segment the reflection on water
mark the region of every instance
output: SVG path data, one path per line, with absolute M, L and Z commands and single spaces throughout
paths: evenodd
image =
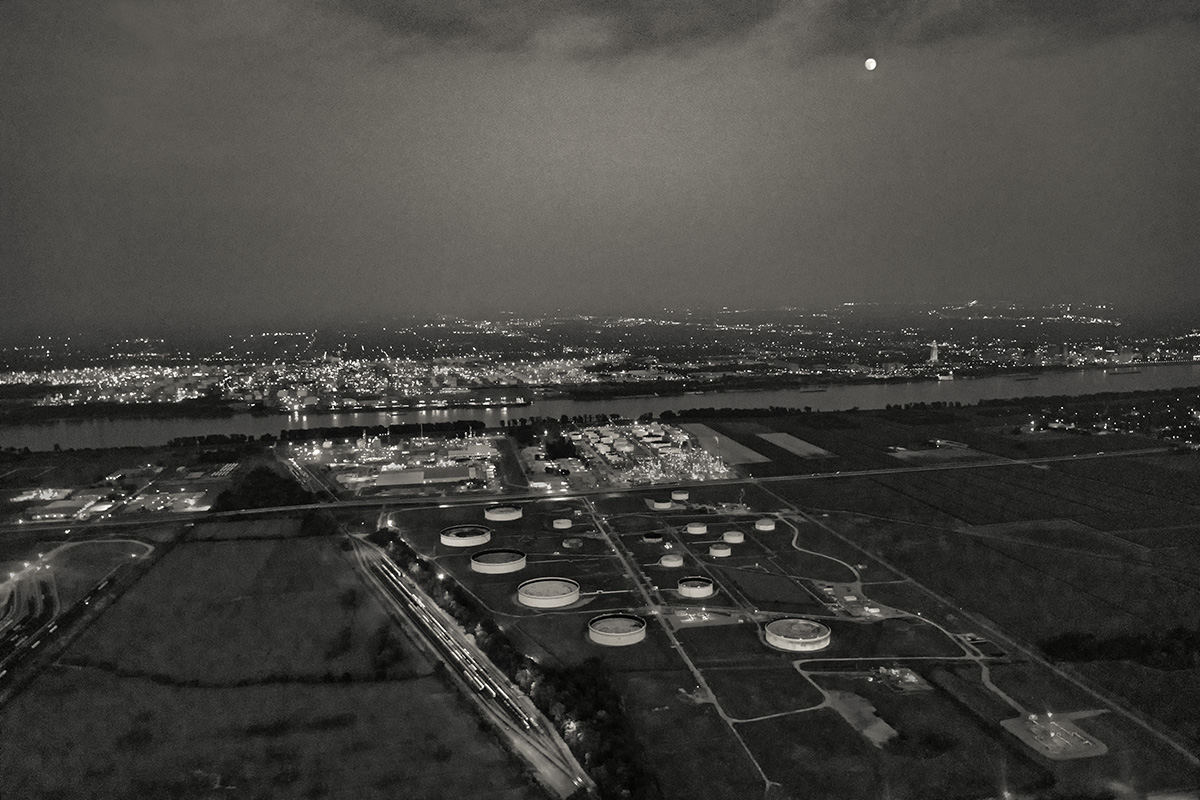
M 832 386 L 822 392 L 784 390 L 585 401 L 546 400 L 519 407 L 283 415 L 259 417 L 244 415 L 221 419 L 135 419 L 68 421 L 0 427 L 0 446 L 30 447 L 35 450 L 51 450 L 56 443 L 65 448 L 97 448 L 127 446 L 157 446 L 177 437 L 211 434 L 278 434 L 281 429 L 307 429 L 323 427 L 364 426 L 477 419 L 492 427 L 510 419 L 605 414 L 633 417 L 649 412 L 709 407 L 763 408 L 773 406 L 830 410 L 882 408 L 887 405 L 937 401 L 975 403 L 982 399 L 1079 394 L 1200 386 L 1200 364 L 1143 365 L 1139 373 L 1110 374 L 1094 369 L 1041 374 L 1036 381 L 1020 380 L 1010 376 L 901 383 L 881 383 Z

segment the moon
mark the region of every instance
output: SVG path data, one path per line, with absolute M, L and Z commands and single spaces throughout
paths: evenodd
M 875 69 L 877 65 L 877 61 L 873 58 L 867 58 L 865 62 L 865 67 L 869 72 Z

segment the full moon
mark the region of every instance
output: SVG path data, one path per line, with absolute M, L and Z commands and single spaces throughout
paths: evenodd
M 865 62 L 865 68 L 869 71 L 876 69 L 877 64 L 876 60 L 873 58 L 867 58 Z

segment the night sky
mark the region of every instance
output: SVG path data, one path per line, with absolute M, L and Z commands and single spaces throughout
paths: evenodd
M 1200 8 L 1190 0 L 794 0 L 7 0 L 0 25 L 0 338 L 72 331 L 297 326 L 400 314 L 572 311 L 603 313 L 684 307 L 769 306 L 868 300 L 1110 301 L 1132 309 L 1188 307 L 1200 300 Z

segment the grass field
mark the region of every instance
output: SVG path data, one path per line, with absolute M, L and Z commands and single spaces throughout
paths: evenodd
M 180 543 L 72 644 L 54 667 L 0 712 L 3 729 L 23 731 L 19 745 L 6 744 L 0 752 L 0 795 L 18 797 L 210 797 L 214 783 L 237 787 L 238 796 L 270 798 L 321 797 L 521 798 L 542 796 L 499 744 L 386 613 L 359 578 L 336 536 L 205 541 Z
M 1091 662 L 1073 665 L 1075 669 L 1093 683 L 1163 722 L 1182 737 L 1194 751 L 1200 751 L 1200 669 L 1165 671 L 1126 662 Z
M 232 688 L 181 688 L 141 679 L 116 677 L 101 670 L 53 667 L 0 713 L 6 731 L 22 731 L 0 748 L 0 794 L 37 800 L 56 798 L 156 797 L 353 798 L 466 798 L 515 800 L 542 797 L 490 735 L 482 732 L 464 701 L 437 678 L 346 684 L 281 684 Z M 234 788 L 214 792 L 216 785 Z
M 316 538 L 181 543 L 83 635 L 72 653 L 128 673 L 161 675 L 216 684 L 281 676 L 321 679 L 326 673 L 365 676 L 373 671 L 365 644 L 388 619 L 368 595 L 334 537 Z M 417 672 L 427 669 L 414 653 L 411 660 Z
M 763 784 L 739 743 L 709 703 L 698 702 L 690 696 L 697 688 L 688 671 L 631 673 L 620 676 L 620 683 L 637 736 L 657 779 L 658 786 L 666 800 L 693 800 L 697 798 L 745 798 L 762 796 Z
M 774 714 L 792 712 L 812 707 L 823 702 L 823 696 L 813 683 L 790 666 L 769 666 L 732 669 L 709 668 L 703 671 L 704 678 L 727 714 L 737 719 L 748 719 Z
M 873 748 L 879 777 L 885 780 L 895 797 L 984 797 L 994 790 L 1001 776 L 1005 776 L 1010 788 L 1032 789 L 1047 782 L 1048 775 L 1020 750 L 1017 742 L 1004 739 L 996 730 L 959 706 L 948 696 L 939 692 L 897 693 L 877 682 L 839 676 L 822 676 L 817 679 L 823 688 L 853 692 L 868 701 L 876 709 L 873 713 L 897 731 L 897 736 L 880 748 Z

